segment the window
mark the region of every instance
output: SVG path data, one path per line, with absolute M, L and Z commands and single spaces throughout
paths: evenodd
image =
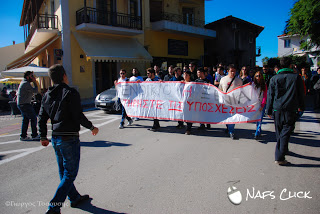
M 176 40 L 172 39 L 168 39 L 168 54 L 171 55 L 177 55 L 188 56 L 188 41 Z
M 291 46 L 291 40 L 289 39 L 285 40 L 284 41 L 284 48 L 290 48 Z

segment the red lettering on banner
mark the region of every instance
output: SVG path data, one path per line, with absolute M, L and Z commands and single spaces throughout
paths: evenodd
M 144 103 L 143 108 L 148 108 L 147 105 L 147 101 L 149 100 L 143 100 Z
M 208 104 L 210 107 L 208 111 L 209 112 L 214 112 L 212 111 L 213 107 L 213 105 L 212 107 L 213 103 L 208 103 Z
M 244 112 L 240 112 L 239 110 L 243 109 L 241 108 L 243 107 L 236 107 L 236 113 L 239 114 Z
M 247 107 L 251 107 L 248 112 L 255 112 L 257 110 L 254 110 L 254 105 L 251 105 Z
M 218 105 L 217 103 L 216 106 L 217 108 L 215 112 L 220 111 L 218 112 L 222 112 L 220 110 L 221 104 Z
M 153 103 L 157 100 L 150 100 L 151 102 L 151 108 L 153 108 Z
M 142 101 L 141 100 L 137 100 L 137 107 L 140 107 L 140 109 L 142 105 Z
M 234 111 L 234 107 L 233 106 L 229 106 L 231 107 L 231 110 L 229 112 L 230 114 L 234 114 L 233 109 Z
M 197 104 L 199 104 L 199 111 L 201 111 L 201 104 L 203 103 L 199 102 L 196 102 L 195 105 L 195 112 L 196 110 Z
M 190 86 L 190 90 L 183 90 L 183 96 L 187 97 L 187 98 L 191 96 L 192 90 L 192 86 Z M 187 96 L 185 96 L 185 93 L 189 95 Z
M 127 106 L 132 106 L 132 102 L 134 102 L 132 100 L 128 100 Z
M 244 108 L 244 113 L 247 111 L 246 107 L 242 107 Z
M 202 111 L 206 112 L 208 107 L 207 108 L 207 103 L 203 103 L 202 106 Z M 204 111 L 204 104 L 206 107 Z
M 124 105 L 126 105 L 127 99 L 123 99 L 120 101 L 124 101 Z
M 132 103 L 132 107 L 134 107 L 137 101 L 134 99 Z
M 187 103 L 189 106 L 189 111 L 191 111 L 191 108 L 194 102 L 190 103 L 188 100 Z
M 182 110 L 182 102 L 178 102 L 178 109 Z
M 159 106 L 162 106 L 162 103 L 158 103 L 163 101 L 162 100 L 157 100 L 156 103 L 156 109 L 163 109 Z
M 170 105 L 169 110 L 173 108 L 172 105 L 172 104 L 174 101 L 169 100 Z
M 225 111 L 223 111 L 229 108 L 224 106 L 226 105 L 222 104 L 222 113 L 228 113 Z

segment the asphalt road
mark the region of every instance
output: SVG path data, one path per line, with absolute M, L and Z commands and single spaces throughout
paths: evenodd
M 246 124 L 236 125 L 236 134 L 239 140 L 231 140 L 224 133 L 225 125 L 212 125 L 211 130 L 199 131 L 193 128 L 193 135 L 184 135 L 184 130 L 175 129 L 177 122 L 160 121 L 161 128 L 159 132 L 151 132 L 146 129 L 152 126 L 152 120 L 142 120 L 135 122 L 132 126 L 119 130 L 120 115 L 106 114 L 102 111 L 96 110 L 86 112 L 87 117 L 101 130 L 97 136 L 92 136 L 89 130 L 81 129 L 81 158 L 79 174 L 74 184 L 81 194 L 89 194 L 92 199 L 78 208 L 71 208 L 68 199 L 62 209 L 62 213 L 70 214 L 93 213 L 97 214 L 112 213 L 235 213 L 245 213 L 318 214 L 320 210 L 320 195 L 319 191 L 320 181 L 320 153 L 319 149 L 320 143 L 319 114 L 307 110 L 296 126 L 295 134 L 291 137 L 289 148 L 292 154 L 286 158 L 294 165 L 282 168 L 274 163 L 275 138 L 273 121 L 267 118 L 262 126 L 263 132 L 260 142 L 253 139 L 255 124 Z M 0 213 L 8 214 L 33 213 L 44 213 L 59 183 L 58 170 L 52 146 L 42 147 L 39 142 L 19 142 L 21 118 L 1 115 L 0 123 Z M 238 188 L 242 195 L 241 205 L 232 205 L 227 196 L 227 188 L 232 185 Z

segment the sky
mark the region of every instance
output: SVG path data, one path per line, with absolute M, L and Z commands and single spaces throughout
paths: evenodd
M 205 22 L 208 23 L 215 21 L 230 15 L 263 27 L 264 29 L 257 38 L 256 43 L 257 46 L 261 46 L 261 56 L 257 58 L 257 65 L 261 66 L 262 64 L 261 60 L 265 57 L 277 57 L 277 53 L 278 45 L 277 36 L 283 34 L 285 23 L 289 18 L 289 13 L 296 0 L 210 0 L 205 0 Z M 11 46 L 14 40 L 17 43 L 24 42 L 24 28 L 19 26 L 22 8 L 23 4 L 23 0 L 12 0 L 10 1 L 3 1 L 0 10 L 0 26 L 1 30 L 0 39 L 0 47 Z

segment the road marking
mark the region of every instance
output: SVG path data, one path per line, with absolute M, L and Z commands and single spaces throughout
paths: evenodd
M 0 165 L 2 165 L 3 164 L 14 160 L 25 156 L 30 154 L 34 152 L 42 150 L 42 149 L 46 147 L 40 146 L 38 147 L 24 149 L 14 150 L 4 152 L 0 152 L 0 155 L 5 154 L 9 154 L 19 152 L 23 152 L 19 154 L 3 160 L 0 160 Z
M 39 147 L 28 148 L 24 149 L 12 150 L 8 151 L 0 152 L 0 155 L 3 155 L 15 153 L 22 152 L 22 153 L 16 155 L 6 159 L 0 160 L 0 165 L 4 164 L 17 159 L 28 155 L 41 150 L 45 148 L 47 148 L 43 146 L 39 146 Z M 96 127 L 100 127 L 106 125 L 115 121 L 119 119 L 120 118 L 115 118 L 113 119 L 100 124 L 95 125 Z M 87 129 L 86 129 L 79 132 L 80 135 L 85 133 L 91 130 Z M 2 143 L 0 144 L 4 144 L 6 143 Z M 21 140 L 17 141 L 20 142 L 20 141 Z M 51 145 L 50 143 L 49 145 Z

